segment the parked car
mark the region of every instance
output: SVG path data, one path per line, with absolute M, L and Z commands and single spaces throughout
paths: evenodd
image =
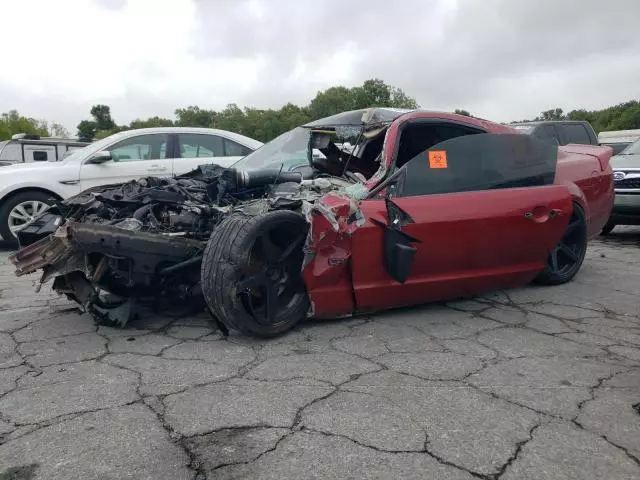
M 260 336 L 279 335 L 310 315 L 323 319 L 466 296 L 536 282 L 552 286 L 570 281 L 582 266 L 588 239 L 599 233 L 609 217 L 613 203 L 611 148 L 581 145 L 558 146 L 500 124 L 454 114 L 383 109 L 347 112 L 306 124 L 284 134 L 227 168 L 208 165 L 175 179 L 150 178 L 84 192 L 56 205 L 18 233 L 25 247 L 10 257 L 18 276 L 44 269 L 43 281 L 55 277 L 52 288 L 83 305 L 100 320 L 125 325 L 139 305 L 180 305 L 203 298 L 222 327 Z M 355 136 L 359 141 L 347 153 L 335 145 Z M 324 154 L 320 159 L 311 154 L 314 148 Z
M 74 152 L 59 162 L 35 162 L 12 165 L 0 168 L 0 234 L 5 242 L 17 247 L 17 239 L 15 232 L 57 200 L 69 198 L 90 187 L 123 182 L 147 176 L 169 177 L 187 172 L 204 163 L 215 163 L 226 167 L 263 145 L 259 141 L 228 131 L 200 128 L 162 127 L 132 130 L 117 133 Z
M 61 160 L 71 152 L 89 145 L 89 142 L 81 142 L 76 139 L 53 137 L 41 137 L 37 135 L 33 135 L 21 133 L 13 135 L 11 139 L 0 142 L 0 166 L 5 166 L 15 164 L 37 162 L 57 161 Z
M 635 129 L 633 130 L 607 131 L 598 133 L 598 140 L 600 144 L 612 147 L 615 155 L 617 155 L 634 142 L 640 139 L 640 129 Z
M 640 225 L 640 140 L 636 140 L 617 155 L 613 156 L 611 160 L 615 190 L 615 202 L 611 216 L 603 229 L 602 234 L 607 235 L 614 229 L 616 225 Z
M 593 145 L 599 145 L 598 138 L 592 126 L 586 121 L 558 120 L 560 121 L 546 121 L 524 122 L 516 123 L 509 125 L 527 134 L 533 135 L 539 138 L 550 140 L 558 145 L 576 144 Z

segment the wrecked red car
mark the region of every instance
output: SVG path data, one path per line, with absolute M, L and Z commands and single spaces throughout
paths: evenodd
M 265 337 L 280 334 L 307 317 L 338 317 L 433 301 L 447 300 L 535 282 L 551 285 L 570 281 L 582 266 L 588 240 L 602 229 L 611 212 L 614 195 L 609 147 L 574 145 L 558 146 L 492 122 L 453 114 L 378 108 L 347 112 L 304 125 L 284 134 L 227 169 L 209 165 L 173 179 L 146 178 L 124 184 L 94 188 L 53 206 L 17 234 L 23 247 L 11 257 L 18 276 L 42 270 L 41 284 L 53 278 L 53 289 L 74 300 L 100 320 L 124 325 L 143 304 L 201 302 L 224 327 Z

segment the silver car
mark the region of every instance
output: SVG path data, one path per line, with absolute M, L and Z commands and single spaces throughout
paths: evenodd
M 640 225 L 640 140 L 638 140 L 628 146 L 618 154 L 612 157 L 611 164 L 614 174 L 615 196 L 615 204 L 610 219 L 603 229 L 602 233 L 606 235 L 612 231 L 616 225 Z

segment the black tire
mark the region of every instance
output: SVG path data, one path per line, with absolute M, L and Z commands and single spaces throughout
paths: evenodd
M 204 251 L 201 269 L 201 284 L 206 303 L 213 313 L 228 329 L 261 337 L 272 337 L 287 331 L 308 315 L 309 301 L 301 275 L 303 256 L 302 248 L 308 229 L 307 221 L 298 213 L 285 210 L 276 210 L 260 216 L 249 216 L 242 214 L 233 214 L 220 223 L 212 234 Z M 275 260 L 284 257 L 288 260 L 280 265 Z M 273 261 L 268 259 L 270 254 Z
M 18 205 L 25 202 L 35 201 L 45 203 L 52 206 L 58 199 L 51 194 L 42 191 L 34 190 L 20 192 L 11 196 L 4 200 L 0 206 L 0 234 L 5 243 L 14 248 L 19 247 L 18 238 L 10 231 L 9 218 L 10 212 Z
M 586 255 L 587 243 L 587 232 L 586 217 L 583 209 L 579 205 L 574 204 L 573 212 L 569 223 L 562 238 L 558 244 L 550 254 L 544 269 L 533 282 L 543 285 L 559 285 L 569 282 L 577 273 L 580 269 Z
M 600 233 L 600 235 L 601 235 L 605 236 L 610 234 L 616 226 L 616 224 L 609 222 L 607 222 L 602 229 Z

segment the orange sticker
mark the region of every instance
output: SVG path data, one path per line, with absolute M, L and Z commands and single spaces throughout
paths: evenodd
M 447 169 L 447 156 L 446 151 L 429 151 L 428 154 L 429 164 L 430 168 Z

